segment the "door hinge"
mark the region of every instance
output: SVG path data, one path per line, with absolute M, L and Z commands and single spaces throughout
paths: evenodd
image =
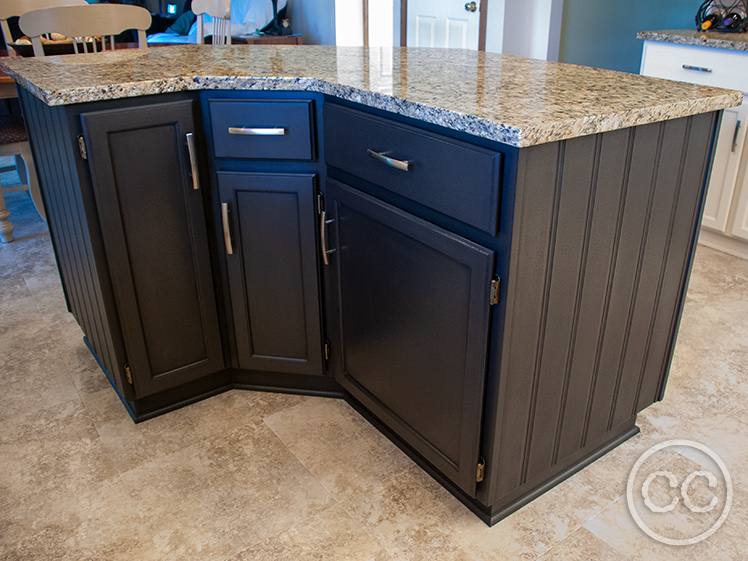
M 501 280 L 499 277 L 497 277 L 491 281 L 490 294 L 490 305 L 498 305 L 500 296 Z
M 124 368 L 126 378 L 127 382 L 132 386 L 133 382 L 130 365 L 126 364 Z
M 86 142 L 84 137 L 81 133 L 77 137 L 78 144 L 80 155 L 82 159 L 86 160 L 88 159 Z
M 484 481 L 485 477 L 485 460 L 481 457 L 478 462 L 477 466 L 476 475 L 476 482 L 480 483 L 480 482 Z
M 329 360 L 331 353 L 331 349 L 329 341 L 325 341 L 324 344 L 324 357 L 325 361 Z
M 325 209 L 324 202 L 324 196 L 322 193 L 318 193 L 317 196 L 317 214 L 320 216 Z

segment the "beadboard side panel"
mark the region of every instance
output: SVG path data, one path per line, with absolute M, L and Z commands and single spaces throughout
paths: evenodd
M 547 144 L 521 151 L 520 156 L 504 340 L 499 381 L 499 409 L 495 429 L 499 442 L 489 467 L 491 476 L 487 493 L 494 511 L 510 508 L 513 502 L 574 466 L 633 427 L 636 413 L 661 398 L 670 363 L 691 265 L 718 112 Z
M 80 176 L 80 166 L 86 167 L 78 152 L 73 123 L 66 107 L 50 107 L 20 87 L 19 95 L 31 145 L 48 220 L 48 224 L 68 308 L 80 326 L 104 367 L 126 398 L 130 392 L 130 386 L 122 384 L 121 373 L 122 366 L 112 325 L 116 325 L 116 311 L 114 307 L 92 191 L 86 188 L 90 181 Z

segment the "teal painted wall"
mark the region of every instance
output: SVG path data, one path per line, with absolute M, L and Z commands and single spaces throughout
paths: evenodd
M 559 61 L 635 73 L 639 72 L 643 40 L 636 39 L 637 31 L 647 30 L 692 28 L 701 0 L 565 0 L 559 56 Z

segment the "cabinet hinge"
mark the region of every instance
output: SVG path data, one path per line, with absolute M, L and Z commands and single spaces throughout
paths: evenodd
M 476 482 L 480 483 L 480 482 L 484 481 L 485 477 L 485 460 L 481 457 L 478 462 L 477 466 L 476 475 Z
M 501 280 L 499 277 L 497 277 L 491 281 L 490 294 L 490 305 L 498 305 L 500 296 Z
M 329 341 L 325 341 L 324 344 L 324 357 L 325 361 L 329 360 L 331 352 L 330 344 Z
M 82 159 L 87 160 L 88 158 L 87 152 L 87 148 L 84 136 L 80 133 L 77 137 L 78 144 L 80 155 Z
M 317 214 L 320 216 L 325 209 L 324 202 L 324 196 L 322 193 L 318 193 L 317 196 Z
M 124 368 L 126 379 L 129 384 L 132 385 L 133 383 L 130 365 L 126 364 Z

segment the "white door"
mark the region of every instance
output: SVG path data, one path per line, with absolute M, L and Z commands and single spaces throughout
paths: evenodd
M 412 47 L 426 47 L 457 48 L 477 50 L 478 46 L 480 13 L 480 1 L 450 0 L 407 0 L 407 46 Z

